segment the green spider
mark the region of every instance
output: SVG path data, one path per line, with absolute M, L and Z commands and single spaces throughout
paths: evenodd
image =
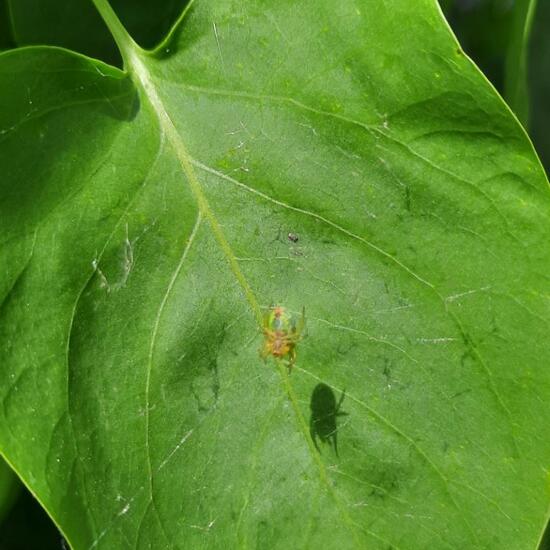
M 301 318 L 297 321 L 295 317 L 288 314 L 285 308 L 281 306 L 272 306 L 269 311 L 264 317 L 263 327 L 264 341 L 260 354 L 264 360 L 271 355 L 278 359 L 288 359 L 287 365 L 290 372 L 296 360 L 296 345 L 302 338 L 302 334 L 305 324 L 305 308 L 303 308 Z

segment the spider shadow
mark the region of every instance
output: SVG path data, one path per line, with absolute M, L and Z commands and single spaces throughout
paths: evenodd
M 323 383 L 319 383 L 315 387 L 312 393 L 310 401 L 310 407 L 311 413 L 309 427 L 310 431 L 310 435 L 317 450 L 321 453 L 318 443 L 318 439 L 323 444 L 327 443 L 332 446 L 337 457 L 338 453 L 337 435 L 338 427 L 337 418 L 340 416 L 346 416 L 349 414 L 339 410 L 345 397 L 345 389 L 342 393 L 338 402 L 332 389 L 327 385 Z

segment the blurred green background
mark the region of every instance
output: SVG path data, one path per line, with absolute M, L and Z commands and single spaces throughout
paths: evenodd
M 547 173 L 550 173 L 550 134 L 547 129 L 550 122 L 550 35 L 550 0 L 529 1 L 525 0 L 441 0 L 440 3 L 449 23 L 465 51 L 476 63 L 500 93 L 508 100 L 507 78 L 513 78 L 513 65 L 517 66 L 518 50 L 522 50 L 525 57 L 525 102 L 528 106 L 528 115 L 519 117 L 528 131 Z M 517 48 L 518 28 L 524 23 L 525 13 L 530 5 L 532 10 L 532 26 L 524 48 Z
M 499 92 L 504 96 L 528 131 L 547 172 L 550 173 L 550 133 L 546 130 L 550 124 L 550 51 L 550 0 L 439 0 L 442 10 L 466 53 L 473 59 Z M 121 66 L 121 60 L 113 40 L 89 0 L 0 0 L 0 50 L 33 44 L 52 44 L 69 48 L 116 65 Z M 0 459 L 0 550 L 63 550 L 67 547 L 55 526 L 30 493 L 17 479 Z M 110 0 L 113 6 L 136 41 L 145 47 L 152 47 L 159 42 L 174 23 L 188 0 Z M 540 550 L 550 550 L 550 529 L 548 529 Z

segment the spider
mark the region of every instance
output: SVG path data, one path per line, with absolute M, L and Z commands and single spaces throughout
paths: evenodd
M 301 318 L 297 321 L 295 317 L 289 315 L 284 307 L 280 306 L 272 306 L 264 318 L 263 325 L 264 342 L 260 354 L 264 360 L 270 355 L 278 359 L 288 359 L 287 365 L 290 372 L 296 360 L 296 345 L 302 338 L 302 334 L 305 324 L 305 308 L 303 308 Z

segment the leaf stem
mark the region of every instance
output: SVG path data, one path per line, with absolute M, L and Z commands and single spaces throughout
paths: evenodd
M 120 51 L 124 61 L 125 68 L 129 69 L 130 63 L 130 52 L 133 50 L 140 50 L 141 48 L 136 44 L 123 25 L 108 1 L 109 0 L 92 0 L 95 6 L 112 35 Z
M 211 209 L 193 168 L 189 154 L 172 120 L 167 111 L 148 70 L 143 61 L 146 54 L 131 38 L 113 10 L 107 0 L 92 0 L 114 37 L 120 49 L 126 68 L 131 74 L 135 84 L 139 87 L 156 114 L 158 119 L 161 133 L 166 136 L 178 159 L 197 202 L 199 210 L 208 221 L 213 233 L 229 263 L 230 267 L 255 315 L 257 323 L 261 327 L 263 318 L 260 306 L 249 284 L 241 270 L 229 243 L 226 238 L 217 219 Z

